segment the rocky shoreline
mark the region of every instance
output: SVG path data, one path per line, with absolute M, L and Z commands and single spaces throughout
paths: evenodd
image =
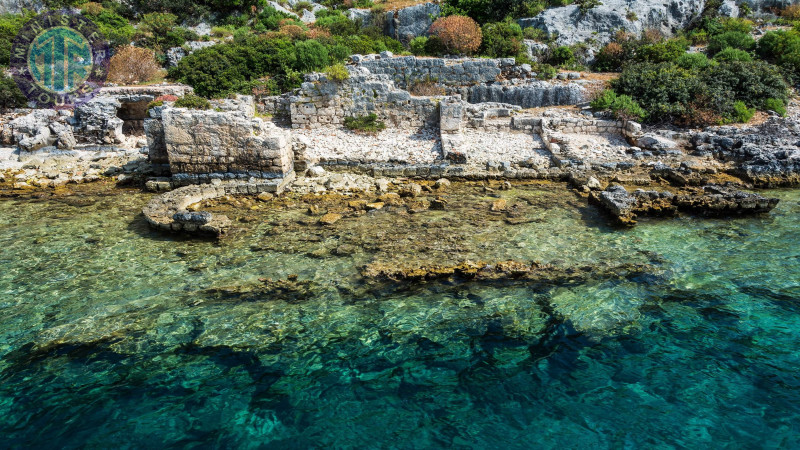
M 225 235 L 232 223 L 225 215 L 203 209 L 216 198 L 236 196 L 313 195 L 361 193 L 366 206 L 357 209 L 373 210 L 398 201 L 411 213 L 448 208 L 447 199 L 438 192 L 445 183 L 482 182 L 488 187 L 520 185 L 535 180 L 563 183 L 588 201 L 611 213 L 614 222 L 632 226 L 638 216 L 671 216 L 679 213 L 731 216 L 769 212 L 777 202 L 742 190 L 800 186 L 800 106 L 790 103 L 787 117 L 770 116 L 746 126 L 716 126 L 701 130 L 652 128 L 592 111 L 585 102 L 587 90 L 594 82 L 577 75 L 542 86 L 532 82 L 525 66 L 508 59 L 486 60 L 397 57 L 388 53 L 353 59 L 347 81 L 329 80 L 325 74 L 309 74 L 299 91 L 269 99 L 244 96 L 212 101 L 210 110 L 176 109 L 171 101 L 149 104 L 160 95 L 190 92 L 186 86 L 168 85 L 113 89 L 78 107 L 75 111 L 19 110 L 0 117 L 0 188 L 4 195 L 23 195 L 43 190 L 59 190 L 70 184 L 110 181 L 159 193 L 142 212 L 153 228 L 173 232 Z M 470 103 L 469 79 L 478 76 L 489 84 L 497 77 L 538 94 L 556 88 L 572 95 L 520 98 L 519 103 L 543 105 L 533 108 L 494 102 Z M 427 97 L 411 95 L 406 89 L 422 72 L 442 74 L 441 85 L 453 95 Z M 344 118 L 373 111 L 389 125 L 385 130 L 373 134 L 349 130 L 342 125 Z M 504 211 L 506 206 L 497 203 L 490 212 Z M 398 76 L 412 66 L 411 78 Z M 479 69 L 479 75 L 464 72 L 471 67 Z M 525 218 L 509 217 L 510 224 Z

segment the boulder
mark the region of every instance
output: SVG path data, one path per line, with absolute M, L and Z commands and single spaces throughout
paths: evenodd
M 636 140 L 636 145 L 643 149 L 659 151 L 675 150 L 679 150 L 680 146 L 675 142 L 669 139 L 653 134 L 646 134 Z
M 124 136 L 122 130 L 123 120 L 116 116 L 121 104 L 115 97 L 107 96 L 99 96 L 75 107 L 75 119 L 77 123 L 75 130 L 78 138 L 84 142 L 94 144 L 112 144 L 121 143 Z
M 577 5 L 572 5 L 548 9 L 535 17 L 520 19 L 519 23 L 523 28 L 534 27 L 541 29 L 550 35 L 558 36 L 556 42 L 560 45 L 569 45 L 593 40 L 601 45 L 610 41 L 616 31 L 621 29 L 637 34 L 649 28 L 657 29 L 668 35 L 683 29 L 703 11 L 706 2 L 702 0 L 648 0 L 640 1 L 618 0 L 603 0 L 602 4 L 582 13 Z
M 414 38 L 420 36 L 427 36 L 434 19 L 441 14 L 441 9 L 439 5 L 435 3 L 424 3 L 418 5 L 387 12 L 386 18 L 385 31 L 387 35 L 404 43 L 407 44 Z

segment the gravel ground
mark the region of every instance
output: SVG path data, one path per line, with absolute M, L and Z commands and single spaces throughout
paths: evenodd
M 424 130 L 417 132 L 392 129 L 383 131 L 375 135 L 357 134 L 340 127 L 326 127 L 311 130 L 303 129 L 291 130 L 296 135 L 302 135 L 309 139 L 310 144 L 306 151 L 308 156 L 322 161 L 339 160 L 359 160 L 365 162 L 399 162 L 413 164 L 428 164 L 442 158 L 441 148 L 438 132 L 431 130 Z
M 540 135 L 517 132 L 484 132 L 473 129 L 465 129 L 462 131 L 464 152 L 471 164 L 484 164 L 488 162 L 509 162 L 514 163 L 527 162 L 534 165 L 548 166 L 551 154 L 545 148 Z

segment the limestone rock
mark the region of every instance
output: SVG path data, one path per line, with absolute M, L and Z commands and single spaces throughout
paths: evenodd
M 319 223 L 325 225 L 330 225 L 334 224 L 339 221 L 342 217 L 342 215 L 334 213 L 327 213 L 320 218 Z
M 121 143 L 124 137 L 122 129 L 123 124 L 123 120 L 116 116 L 121 104 L 115 97 L 107 96 L 99 96 L 77 106 L 75 110 L 75 119 L 77 123 L 75 131 L 81 141 L 94 144 L 112 144 Z
M 494 201 L 491 206 L 490 210 L 493 212 L 498 212 L 505 211 L 507 207 L 507 202 L 506 200 L 501 198 Z
M 435 3 L 424 3 L 393 11 L 388 12 L 386 16 L 386 34 L 406 44 L 416 37 L 421 36 L 427 36 L 434 19 L 441 14 L 441 9 L 439 5 Z

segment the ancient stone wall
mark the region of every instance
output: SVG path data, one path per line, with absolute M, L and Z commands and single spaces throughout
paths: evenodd
M 375 55 L 353 59 L 361 67 L 365 68 L 373 74 L 389 76 L 399 88 L 406 89 L 415 82 L 434 80 L 440 84 L 452 86 L 465 86 L 496 81 L 504 69 L 514 66 L 515 62 L 514 58 L 494 59 L 472 59 L 468 58 L 456 59 L 434 58 L 418 58 L 414 56 L 390 57 L 375 57 Z
M 353 58 L 358 67 L 365 68 L 372 74 L 389 76 L 394 82 L 396 86 L 402 89 L 412 89 L 417 82 L 434 82 L 442 87 L 447 94 L 460 96 L 464 100 L 474 104 L 488 102 L 505 103 L 527 108 L 578 104 L 588 100 L 588 92 L 583 85 L 583 81 L 568 82 L 535 80 L 531 67 L 526 64 L 516 65 L 514 58 L 488 59 L 476 59 L 418 58 L 413 56 L 393 57 L 385 53 L 380 55 L 357 56 Z
M 439 123 L 439 104 L 444 97 L 413 97 L 407 91 L 396 88 L 393 81 L 384 75 L 370 75 L 366 71 L 352 68 L 350 79 L 341 82 L 329 80 L 324 74 L 310 74 L 296 96 L 290 97 L 290 113 L 293 128 L 316 128 L 321 126 L 342 124 L 345 117 L 358 116 L 374 113 L 388 125 L 399 128 L 437 127 Z
M 180 108 L 166 108 L 161 113 L 166 151 L 172 173 L 242 173 L 261 178 L 275 178 L 282 177 L 292 171 L 292 153 L 289 133 L 258 118 L 251 118 L 244 115 L 228 112 L 191 110 Z

